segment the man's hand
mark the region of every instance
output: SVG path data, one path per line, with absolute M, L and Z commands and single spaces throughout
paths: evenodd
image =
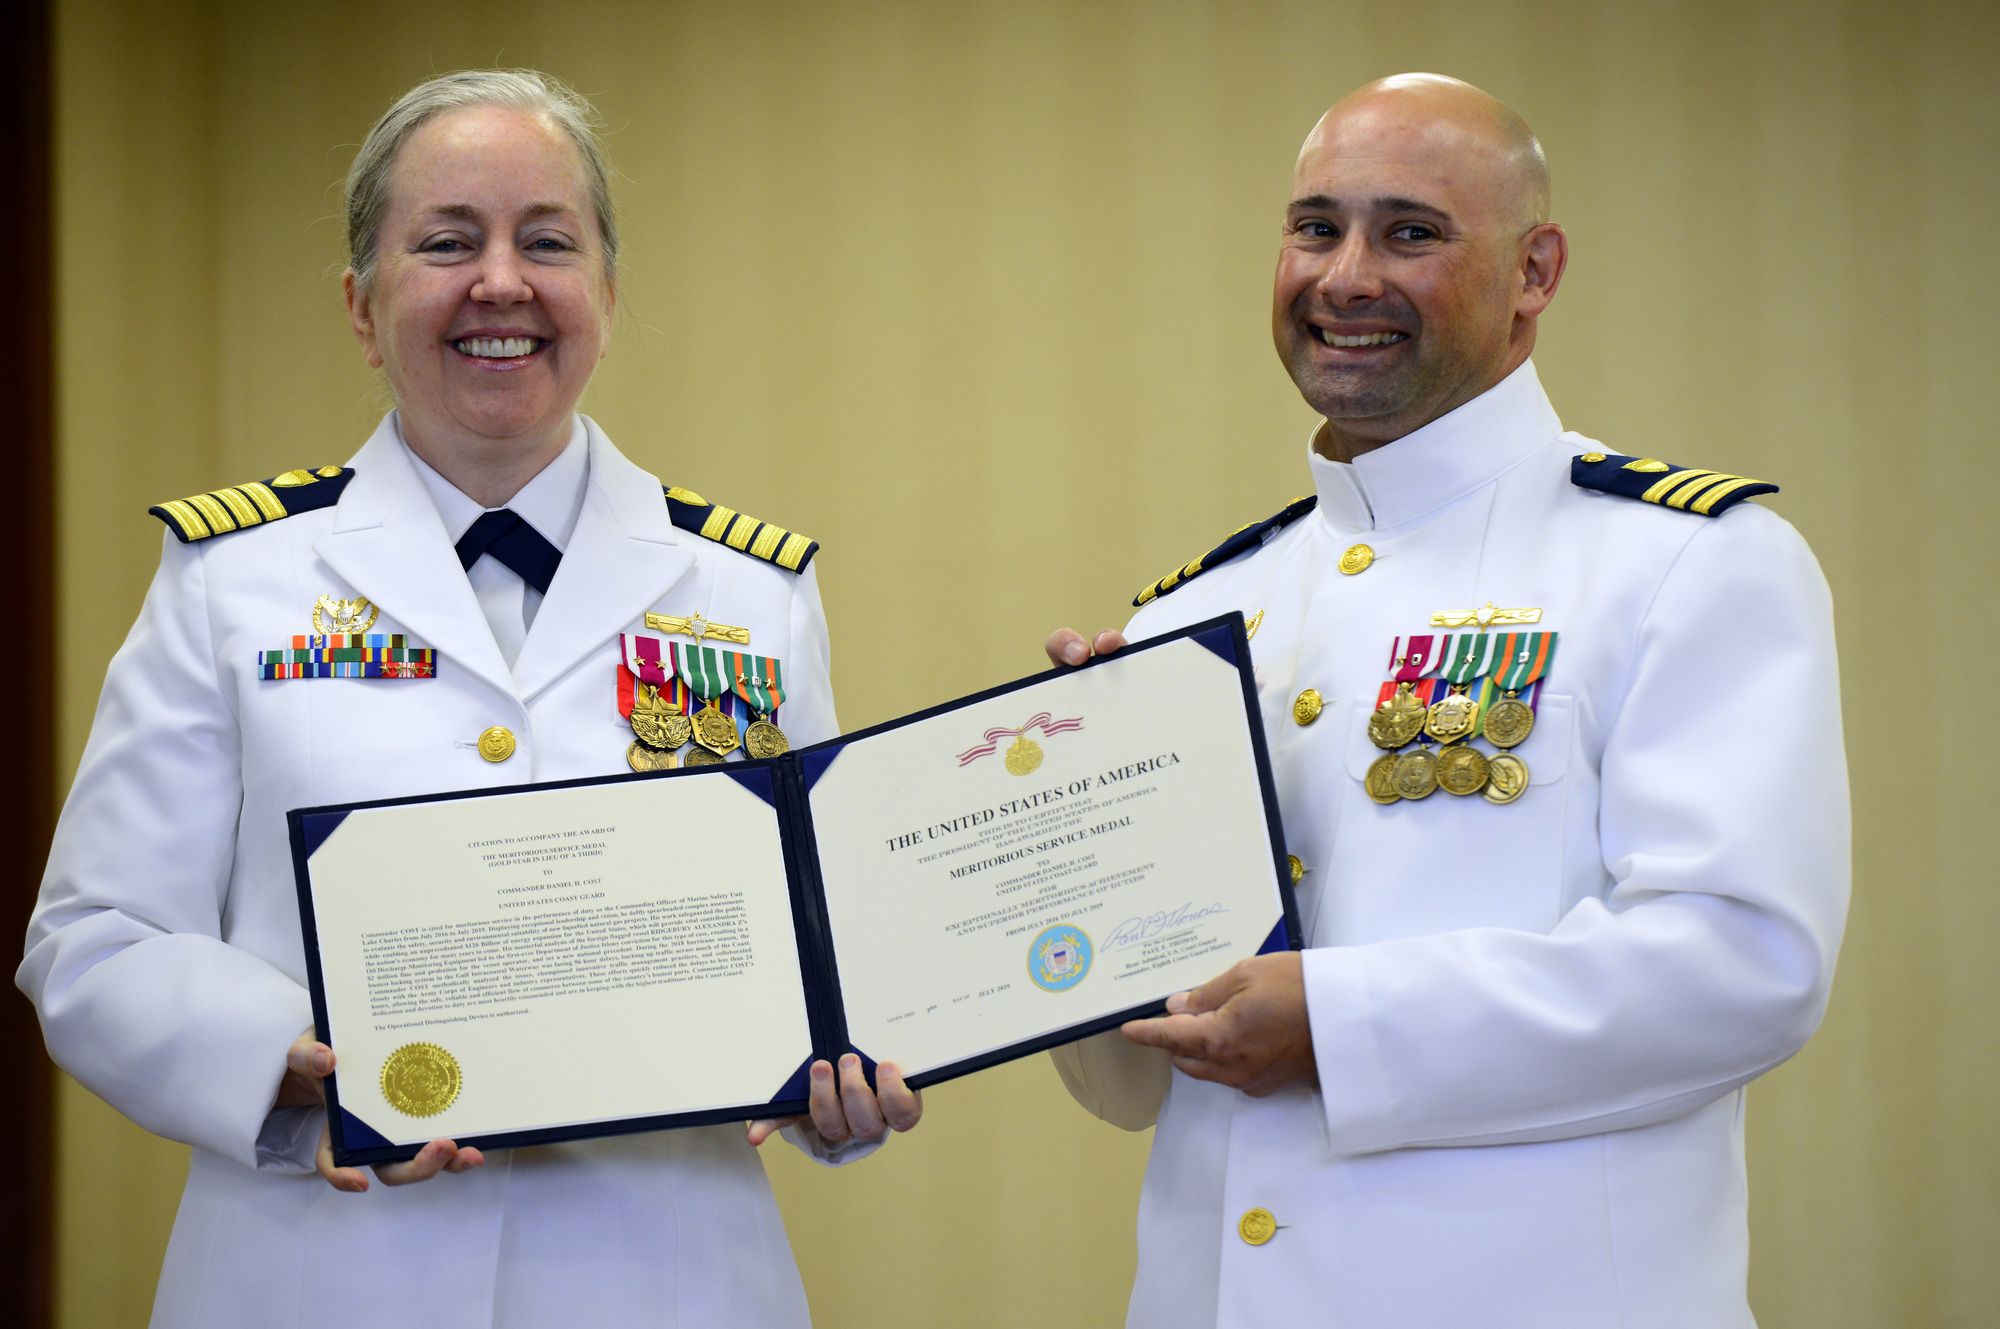
M 1084 664 L 1094 655 L 1109 655 L 1128 644 L 1123 635 L 1114 630 L 1106 630 L 1099 633 L 1093 641 L 1087 641 L 1075 630 L 1064 628 L 1051 633 L 1044 646 L 1052 664 L 1059 666 L 1074 666 Z
M 1169 998 L 1167 1016 L 1125 1023 L 1121 1032 L 1136 1044 L 1168 1050 L 1176 1068 L 1193 1077 L 1228 1085 L 1260 1098 L 1292 1085 L 1318 1086 L 1315 1056 L 1310 1036 L 1300 954 L 1292 951 L 1247 958 L 1198 989 Z
M 851 1139 L 873 1142 L 892 1128 L 900 1133 L 912 1129 L 922 1117 L 921 1094 L 908 1088 L 899 1070 L 891 1063 L 879 1063 L 876 1069 L 876 1090 L 868 1087 L 860 1058 L 851 1052 L 841 1057 L 837 1083 L 833 1066 L 823 1059 L 812 1064 L 810 1075 L 809 1117 L 762 1119 L 748 1123 L 748 1143 L 757 1147 L 785 1126 L 803 1122 L 805 1130 L 829 1146 L 837 1146 Z
M 335 1056 L 331 1048 L 317 1041 L 315 1030 L 307 1029 L 287 1052 L 287 1070 L 274 1101 L 274 1107 L 322 1106 L 325 1101 L 323 1079 L 334 1070 Z M 441 1171 L 460 1172 L 483 1165 L 483 1155 L 475 1148 L 460 1149 L 451 1140 L 440 1138 L 429 1143 L 410 1161 L 375 1166 L 376 1176 L 386 1185 L 394 1186 L 427 1180 Z M 315 1158 L 318 1173 L 336 1189 L 353 1193 L 366 1192 L 370 1183 L 360 1169 L 334 1166 L 329 1127 L 323 1127 Z

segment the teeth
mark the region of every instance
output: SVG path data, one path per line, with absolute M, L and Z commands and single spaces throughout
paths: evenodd
M 521 337 L 503 338 L 471 338 L 458 341 L 454 345 L 461 353 L 482 358 L 514 358 L 531 354 L 539 344 L 537 339 Z
M 1344 336 L 1333 333 L 1325 329 L 1318 329 L 1320 336 L 1325 344 L 1337 347 L 1360 347 L 1387 344 L 1408 339 L 1406 334 L 1398 332 L 1382 332 L 1353 336 Z

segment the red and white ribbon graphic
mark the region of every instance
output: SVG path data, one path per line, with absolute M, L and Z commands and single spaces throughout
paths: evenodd
M 985 731 L 983 743 L 960 754 L 957 761 L 961 767 L 994 752 L 1000 743 L 1009 739 L 1022 737 L 1030 730 L 1039 728 L 1045 736 L 1082 729 L 1083 721 L 1081 717 L 1055 721 L 1048 712 L 1041 712 L 1021 726 L 1013 729 L 993 728 Z

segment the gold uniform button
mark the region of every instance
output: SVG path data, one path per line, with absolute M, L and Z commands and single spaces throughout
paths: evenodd
M 1350 547 L 1341 555 L 1337 565 L 1340 572 L 1345 575 L 1356 575 L 1371 566 L 1375 556 L 1371 547 L 1365 544 L 1357 544 Z
M 485 760 L 495 763 L 503 762 L 511 757 L 517 748 L 514 735 L 506 727 L 494 726 L 483 732 L 478 741 L 478 751 Z
M 1296 855 L 1288 855 L 1288 861 L 1291 881 L 1295 886 L 1301 882 L 1306 870 L 1305 865 Z
M 1270 1241 L 1278 1227 L 1273 1216 L 1267 1209 L 1254 1208 L 1245 1212 L 1239 1220 L 1238 1229 L 1242 1241 L 1253 1246 L 1260 1246 Z
M 1323 709 L 1323 700 L 1321 694 L 1315 689 L 1309 688 L 1300 693 L 1294 702 L 1293 715 L 1295 723 L 1302 727 L 1312 724 L 1319 716 Z
M 1581 454 L 1580 460 L 1588 464 L 1593 464 L 1600 463 L 1606 460 L 1606 454 L 1599 452 L 1594 451 Z

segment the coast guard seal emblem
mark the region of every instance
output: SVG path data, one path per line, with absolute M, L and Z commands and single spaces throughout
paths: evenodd
M 1073 925 L 1061 924 L 1044 929 L 1031 944 L 1028 959 L 1030 979 L 1044 991 L 1057 992 L 1067 991 L 1082 981 L 1092 965 L 1093 947 L 1088 935 L 1080 928 Z
M 440 1046 L 425 1042 L 405 1044 L 390 1054 L 381 1068 L 381 1087 L 384 1098 L 398 1112 L 411 1117 L 429 1117 L 441 1113 L 457 1099 L 462 1083 L 460 1067 L 455 1057 Z

